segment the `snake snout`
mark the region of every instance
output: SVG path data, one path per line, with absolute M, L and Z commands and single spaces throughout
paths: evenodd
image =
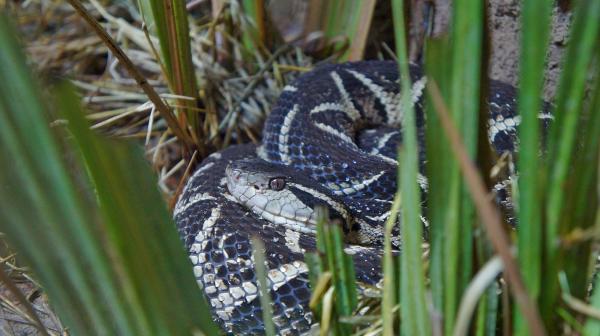
M 227 179 L 227 188 L 230 194 L 237 199 L 240 203 L 250 207 L 258 203 L 259 203 L 263 206 L 267 199 L 263 194 L 268 191 L 268 179 L 262 174 L 257 172 L 252 162 L 242 160 L 229 163 L 225 170 Z
M 227 177 L 232 179 L 233 180 L 238 181 L 240 178 L 242 174 L 242 171 L 238 169 L 234 168 L 230 165 L 229 164 L 226 168 L 226 173 Z
M 244 172 L 236 167 L 232 163 L 226 166 L 225 172 L 227 184 L 227 189 L 234 197 L 239 198 L 241 193 L 242 195 L 246 187 L 247 182 L 244 176 Z

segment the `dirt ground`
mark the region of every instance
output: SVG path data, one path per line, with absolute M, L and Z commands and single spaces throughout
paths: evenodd
M 490 78 L 508 83 L 514 86 L 518 86 L 518 70 L 520 43 L 520 0 L 487 0 L 488 21 L 491 38 L 491 55 L 489 73 Z M 571 14 L 567 5 L 555 7 L 553 11 L 551 36 L 549 43 L 549 51 L 547 57 L 545 86 L 543 95 L 545 100 L 552 101 L 559 79 L 559 69 L 561 61 L 568 39 L 568 32 Z M 434 36 L 439 35 L 447 31 L 451 13 L 451 0 L 432 0 L 435 4 L 432 32 Z M 414 0 L 413 3 L 418 3 L 423 0 Z M 560 1 L 561 5 L 567 1 Z
M 520 9 L 518 0 L 492 0 L 489 7 L 490 19 L 489 23 L 492 36 L 492 55 L 490 73 L 491 78 L 517 85 L 518 81 L 519 39 L 520 26 L 519 21 Z M 553 14 L 552 27 L 549 50 L 547 60 L 544 98 L 549 101 L 553 98 L 559 78 L 559 65 L 568 40 L 568 31 L 571 14 L 568 9 L 556 7 Z

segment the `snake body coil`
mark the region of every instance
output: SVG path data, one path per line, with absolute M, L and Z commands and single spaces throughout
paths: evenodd
M 367 61 L 323 66 L 301 76 L 291 85 L 285 88 L 266 122 L 261 146 L 248 145 L 234 146 L 208 157 L 189 180 L 175 209 L 174 216 L 194 267 L 195 276 L 213 310 L 215 318 L 227 332 L 238 334 L 264 334 L 250 242 L 251 234 L 259 237 L 265 244 L 269 287 L 273 303 L 274 322 L 279 334 L 292 335 L 306 333 L 315 322 L 308 307 L 310 295 L 304 253 L 315 249 L 314 220 L 313 206 L 326 205 L 333 217 L 342 221 L 348 244 L 346 251 L 353 256 L 358 281 L 375 285 L 381 278 L 380 261 L 383 224 L 389 215 L 392 197 L 396 189 L 396 174 L 395 149 L 402 139 L 401 128 L 403 113 L 399 106 L 398 64 L 390 61 Z M 488 134 L 490 142 L 498 153 L 515 151 L 516 129 L 520 119 L 516 115 L 515 88 L 492 80 L 490 84 Z M 414 66 L 411 70 L 412 89 L 411 94 L 417 113 L 417 124 L 420 149 L 424 149 L 424 116 L 422 112 L 422 96 L 426 80 Z M 421 175 L 418 181 L 425 195 L 427 189 L 427 179 Z M 545 121 L 553 117 L 542 112 L 539 117 Z M 420 150 L 421 164 L 425 164 L 424 151 Z M 394 245 L 400 246 L 400 238 L 395 238 Z

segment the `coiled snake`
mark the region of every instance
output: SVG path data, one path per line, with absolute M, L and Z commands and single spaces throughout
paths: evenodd
M 348 244 L 346 250 L 354 259 L 358 282 L 376 284 L 380 279 L 380 256 L 384 222 L 389 215 L 392 196 L 396 188 L 396 147 L 402 141 L 401 128 L 403 113 L 399 106 L 398 64 L 390 61 L 367 61 L 323 66 L 301 76 L 291 85 L 285 87 L 264 128 L 262 146 L 246 145 L 232 146 L 205 159 L 188 182 L 175 208 L 174 217 L 192 262 L 195 276 L 213 310 L 214 317 L 227 332 L 237 334 L 264 334 L 258 291 L 251 252 L 250 236 L 255 235 L 264 241 L 270 291 L 272 298 L 275 325 L 279 334 L 303 334 L 315 323 L 308 306 L 310 295 L 304 253 L 315 249 L 314 206 L 321 205 L 328 207 L 330 216 L 341 221 Z M 508 85 L 490 81 L 488 138 L 498 153 L 515 151 L 516 129 L 520 119 L 516 114 L 515 89 Z M 422 111 L 422 96 L 426 81 L 417 67 L 411 67 L 412 100 L 417 112 L 417 123 L 420 148 L 424 148 L 424 115 Z M 421 175 L 418 181 L 425 195 L 427 189 L 427 179 Z M 539 117 L 545 122 L 553 117 L 543 111 Z M 424 152 L 420 150 L 421 163 L 425 165 Z M 400 238 L 392 242 L 399 247 Z

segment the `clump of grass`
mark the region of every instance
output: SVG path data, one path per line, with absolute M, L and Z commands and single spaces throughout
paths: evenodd
M 350 335 L 352 331 L 352 325 L 345 322 L 336 322 L 342 317 L 347 317 L 352 315 L 356 308 L 358 303 L 355 275 L 352 258 L 344 250 L 345 243 L 342 231 L 339 226 L 328 222 L 328 217 L 326 209 L 320 209 L 317 222 L 317 251 L 307 255 L 306 260 L 309 267 L 311 285 L 315 290 L 311 299 L 311 308 L 315 312 L 316 320 L 320 321 L 320 334 L 327 334 L 331 332 L 337 335 Z
M 186 156 L 179 150 L 181 143 L 186 141 L 175 134 L 158 111 L 123 66 L 109 54 L 106 69 L 97 76 L 77 72 L 71 73 L 75 85 L 80 89 L 86 103 L 92 111 L 88 116 L 96 130 L 117 137 L 145 139 L 148 154 L 160 176 L 159 180 L 164 192 L 168 195 L 174 192 L 194 150 L 201 145 L 206 147 L 200 158 L 233 142 L 259 141 L 262 123 L 281 89 L 300 72 L 310 70 L 313 60 L 291 46 L 279 52 L 265 49 L 248 49 L 239 38 L 241 27 L 222 25 L 224 18 L 229 17 L 237 21 L 248 21 L 244 12 L 234 5 L 224 7 L 215 18 L 205 12 L 199 19 L 189 21 L 191 56 L 194 77 L 198 79 L 197 96 L 177 93 L 170 89 L 169 75 L 164 72 L 164 60 L 156 58 L 156 51 L 160 49 L 160 40 L 146 31 L 140 22 L 133 24 L 111 14 L 118 6 L 104 7 L 96 1 L 83 7 L 98 20 L 105 31 L 120 31 L 115 42 L 167 105 L 171 115 L 182 109 L 198 116 L 202 121 L 197 134 L 193 132 L 192 123 L 179 123 L 183 132 L 189 134 L 188 146 L 191 152 Z M 72 22 L 56 39 L 36 41 L 31 47 L 36 63 L 40 62 L 43 68 L 60 69 L 62 60 L 49 58 L 49 54 L 41 54 L 42 50 L 54 50 L 75 51 L 75 45 L 87 45 L 86 49 L 77 51 L 76 59 L 94 59 L 102 63 L 106 49 L 101 39 L 94 36 L 83 21 L 76 20 L 74 11 L 63 5 L 58 5 L 53 15 L 69 18 Z M 228 45 L 220 45 L 213 40 L 216 33 L 227 38 Z M 194 107 L 184 105 L 185 101 L 194 102 Z M 226 55 L 228 61 L 221 61 L 221 55 Z M 198 138 L 198 134 L 204 134 L 203 139 Z M 44 43 L 43 48 L 36 46 L 40 43 Z M 67 37 L 71 42 L 65 44 Z
M 412 283 L 428 284 L 426 291 L 432 295 L 432 303 L 416 290 L 407 290 L 411 275 L 418 275 L 421 271 L 402 267 L 412 252 L 407 246 L 403 251 L 399 288 L 394 278 L 398 274 L 388 251 L 384 260 L 384 292 L 389 295 L 381 299 L 382 333 L 392 334 L 397 326 L 409 334 L 429 334 L 434 330 L 438 333 L 459 335 L 470 331 L 480 335 L 495 334 L 498 329 L 507 331 L 513 328 L 519 334 L 543 335 L 547 329 L 553 334 L 570 328 L 585 333 L 597 329 L 595 309 L 581 301 L 575 301 L 568 286 L 564 284 L 562 297 L 569 309 L 556 308 L 561 291 L 556 285 L 561 274 L 567 284 L 576 284 L 579 300 L 586 300 L 590 277 L 589 266 L 592 255 L 589 242 L 597 240 L 597 235 L 587 229 L 598 224 L 598 134 L 596 97 L 599 74 L 597 50 L 587 49 L 597 47 L 598 21 L 591 2 L 582 2 L 574 9 L 573 44 L 569 44 L 562 83 L 556 103 L 554 120 L 547 144 L 541 141 L 542 123 L 539 119 L 542 73 L 547 42 L 548 25 L 551 6 L 532 2 L 525 4 L 524 29 L 530 29 L 523 36 L 522 79 L 519 107 L 525 122 L 518 127 L 525 153 L 516 158 L 525 171 L 514 186 L 519 222 L 516 243 L 506 236 L 500 213 L 489 203 L 485 184 L 489 170 L 478 172 L 472 162 L 477 160 L 490 169 L 489 158 L 493 157 L 487 148 L 487 85 L 481 74 L 484 44 L 482 8 L 465 1 L 456 4 L 449 36 L 427 41 L 426 58 L 430 97 L 427 112 L 428 127 L 427 132 L 429 199 L 426 213 L 431 227 L 431 263 L 427 278 Z M 400 291 L 400 319 L 389 318 L 395 306 L 394 290 Z M 399 182 L 410 184 L 414 179 L 401 179 L 412 170 L 405 155 Z M 401 41 L 406 31 L 398 28 L 397 34 L 400 65 L 406 52 Z M 419 206 L 402 204 L 404 224 L 413 223 L 405 219 Z M 403 146 L 404 151 L 411 152 L 411 126 L 403 129 L 409 140 Z M 572 244 L 565 244 L 575 232 L 588 232 Z M 407 230 L 402 238 L 413 243 L 418 239 Z M 479 300 L 480 304 L 476 320 L 470 316 Z M 493 281 L 502 269 L 505 273 L 500 283 Z M 584 99 L 582 89 L 589 87 L 588 100 Z M 395 11 L 402 13 L 402 2 L 397 2 Z M 516 251 L 521 267 L 515 261 L 511 249 Z M 414 316 L 425 308 L 423 320 Z M 508 299 L 507 288 L 511 290 L 514 302 Z M 585 53 L 586 57 L 569 58 L 578 53 Z M 584 327 L 579 321 L 587 318 L 590 322 Z M 559 207 L 556 199 L 569 200 Z M 402 15 L 396 15 L 396 23 L 402 23 Z M 553 229 L 552 223 L 563 225 L 561 229 Z M 567 118 L 565 103 L 571 101 Z M 484 239 L 479 232 L 483 229 L 489 239 Z M 575 136 L 574 127 L 580 127 L 581 132 Z M 503 288 L 502 297 L 498 297 L 498 288 Z M 575 252 L 586 257 L 574 258 Z M 475 209 L 480 214 L 478 219 L 474 217 Z
M 3 190 L 1 194 L 0 229 L 20 257 L 31 266 L 69 330 L 77 334 L 183 334 L 194 330 L 205 333 L 213 333 L 217 330 L 195 282 L 174 225 L 167 225 L 171 220 L 139 149 L 128 145 L 110 143 L 93 135 L 71 88 L 63 85 L 53 92 L 51 104 L 43 101 L 40 91 L 24 61 L 8 18 L 2 14 L 0 18 L 0 34 L 1 38 L 0 67 L 8 79 L 0 87 L 0 115 L 2 131 L 0 150 L 3 169 L 0 175 Z M 59 111 L 67 124 L 72 141 L 60 144 L 56 132 L 51 130 L 47 119 L 49 111 Z M 81 172 L 84 166 L 89 175 L 75 177 L 62 160 L 66 150 Z M 196 291 L 198 298 L 189 298 Z

